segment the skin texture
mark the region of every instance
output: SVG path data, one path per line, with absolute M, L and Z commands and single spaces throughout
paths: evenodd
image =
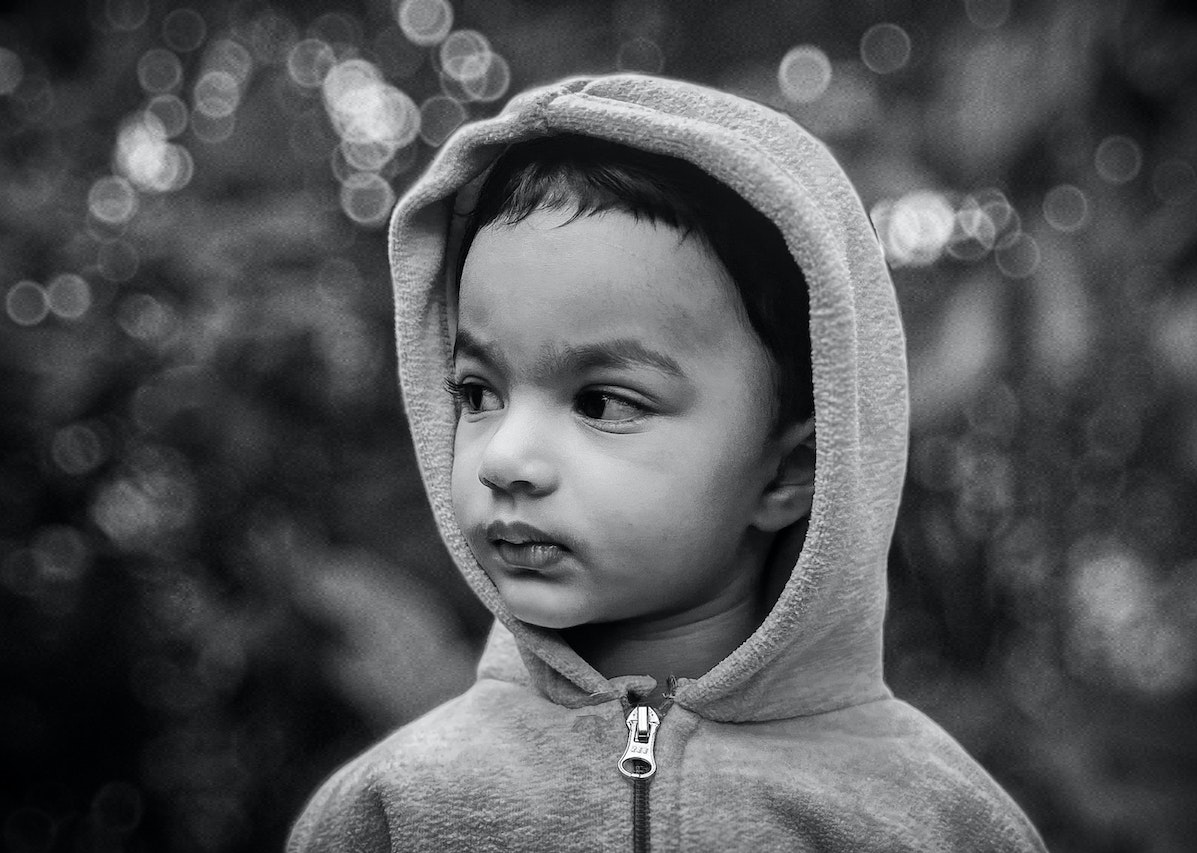
M 777 430 L 772 420 L 769 356 L 744 319 L 726 270 L 701 242 L 669 228 L 610 211 L 569 221 L 568 212 L 542 210 L 514 225 L 497 223 L 480 230 L 466 258 L 460 289 L 453 390 L 460 403 L 452 481 L 456 517 L 475 555 L 515 616 L 532 624 L 559 629 L 580 655 L 605 675 L 700 676 L 751 634 L 761 617 L 764 558 L 774 533 L 810 512 L 810 471 L 785 472 L 797 449 L 811 442 L 811 422 Z

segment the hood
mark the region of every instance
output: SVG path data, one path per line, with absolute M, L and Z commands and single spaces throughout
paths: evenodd
M 390 223 L 390 260 L 394 286 L 400 383 L 421 474 L 441 536 L 465 579 L 498 620 L 482 664 L 484 672 L 530 683 L 557 703 L 577 708 L 623 696 L 636 679 L 607 680 L 582 659 L 553 631 L 529 625 L 512 616 L 470 551 L 454 519 L 450 487 L 456 415 L 442 382 L 451 369 L 455 204 L 475 190 L 478 180 L 509 143 L 564 132 L 587 135 L 691 161 L 733 189 L 776 223 L 806 277 L 809 293 L 817 456 L 813 506 L 805 536 L 795 528 L 773 550 L 793 571 L 770 614 L 749 639 L 701 678 L 678 680 L 673 701 L 708 719 L 724 721 L 772 720 L 819 713 L 888 697 L 882 674 L 881 638 L 886 596 L 886 559 L 905 472 L 908 411 L 905 347 L 895 296 L 876 235 L 853 187 L 826 148 L 788 117 L 768 107 L 690 83 L 636 75 L 572 79 L 517 95 L 498 116 L 461 127 L 444 145 L 428 169 L 397 204 Z

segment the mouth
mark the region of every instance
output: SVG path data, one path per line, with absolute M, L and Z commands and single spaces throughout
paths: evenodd
M 486 537 L 503 561 L 515 568 L 539 570 L 553 565 L 570 553 L 571 549 L 553 535 L 522 522 L 510 522 L 496 521 L 486 525 Z

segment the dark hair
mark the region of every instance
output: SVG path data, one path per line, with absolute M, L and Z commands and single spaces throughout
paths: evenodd
M 466 254 L 478 231 L 496 221 L 514 225 L 536 211 L 574 208 L 573 218 L 614 210 L 679 230 L 684 235 L 698 235 L 714 253 L 734 281 L 748 321 L 773 360 L 777 424 L 783 425 L 809 418 L 813 412 L 808 297 L 805 279 L 776 225 L 741 196 L 689 162 L 590 137 L 564 134 L 513 144 L 502 154 L 485 180 L 465 226 L 457 270 L 459 281 Z

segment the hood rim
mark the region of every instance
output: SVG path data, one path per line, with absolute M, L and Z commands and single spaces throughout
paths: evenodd
M 812 339 L 818 328 L 833 335 L 831 343 L 812 347 L 815 405 L 821 436 L 844 441 L 820 447 L 815 490 L 806 541 L 775 606 L 748 640 L 700 678 L 679 680 L 676 701 L 715 718 L 731 696 L 793 645 L 810 609 L 836 587 L 835 568 L 860 563 L 844 546 L 845 531 L 839 530 L 839 547 L 825 541 L 836 524 L 835 509 L 854 505 L 862 461 L 856 289 L 841 231 L 860 231 L 859 223 L 830 222 L 814 201 L 816 194 L 755 141 L 724 126 L 647 107 L 627 95 L 693 95 L 725 108 L 732 96 L 682 82 L 632 75 L 574 79 L 517 96 L 499 116 L 462 127 L 450 138 L 423 176 L 396 205 L 390 223 L 391 261 L 396 293 L 396 322 L 400 354 L 400 378 L 421 471 L 441 536 L 473 590 L 517 641 L 526 667 L 541 690 L 563 704 L 588 703 L 616 688 L 567 646 L 557 633 L 523 623 L 511 616 L 457 529 L 448 495 L 443 447 L 430 447 L 426 425 L 436 406 L 426 393 L 427 359 L 411 357 L 422 345 L 409 334 L 412 322 L 439 330 L 439 342 L 422 341 L 447 355 L 453 321 L 447 282 L 452 271 L 450 242 L 442 237 L 435 273 L 425 268 L 426 284 L 419 312 L 411 312 L 412 293 L 400 284 L 413 277 L 406 268 L 418 219 L 435 211 L 452 223 L 450 207 L 461 192 L 484 173 L 501 147 L 530 138 L 564 132 L 580 133 L 691 160 L 736 191 L 777 223 L 810 285 Z M 837 699 L 809 697 L 815 706 L 837 707 L 887 696 L 880 669 L 880 630 L 884 607 L 884 558 L 898 503 L 894 496 L 880 561 L 880 603 L 864 609 L 874 628 L 861 685 Z M 854 189 L 823 145 L 786 117 L 785 122 L 823 160 L 813 178 L 836 181 L 835 193 L 848 198 L 870 231 L 872 276 L 882 276 L 893 304 L 893 290 L 876 239 Z M 849 511 L 848 539 L 865 536 L 867 525 Z M 766 188 L 784 187 L 783 221 L 773 209 L 779 199 Z M 905 420 L 892 431 L 902 439 L 901 473 L 905 471 Z M 767 109 L 737 98 L 736 110 L 758 113 Z M 625 139 L 629 119 L 635 120 L 641 140 Z M 905 406 L 905 370 L 903 350 L 901 402 Z M 452 424 L 448 424 L 448 461 L 452 458 Z M 817 288 L 811 270 L 827 274 Z M 805 639 L 817 646 L 821 638 L 816 631 Z

